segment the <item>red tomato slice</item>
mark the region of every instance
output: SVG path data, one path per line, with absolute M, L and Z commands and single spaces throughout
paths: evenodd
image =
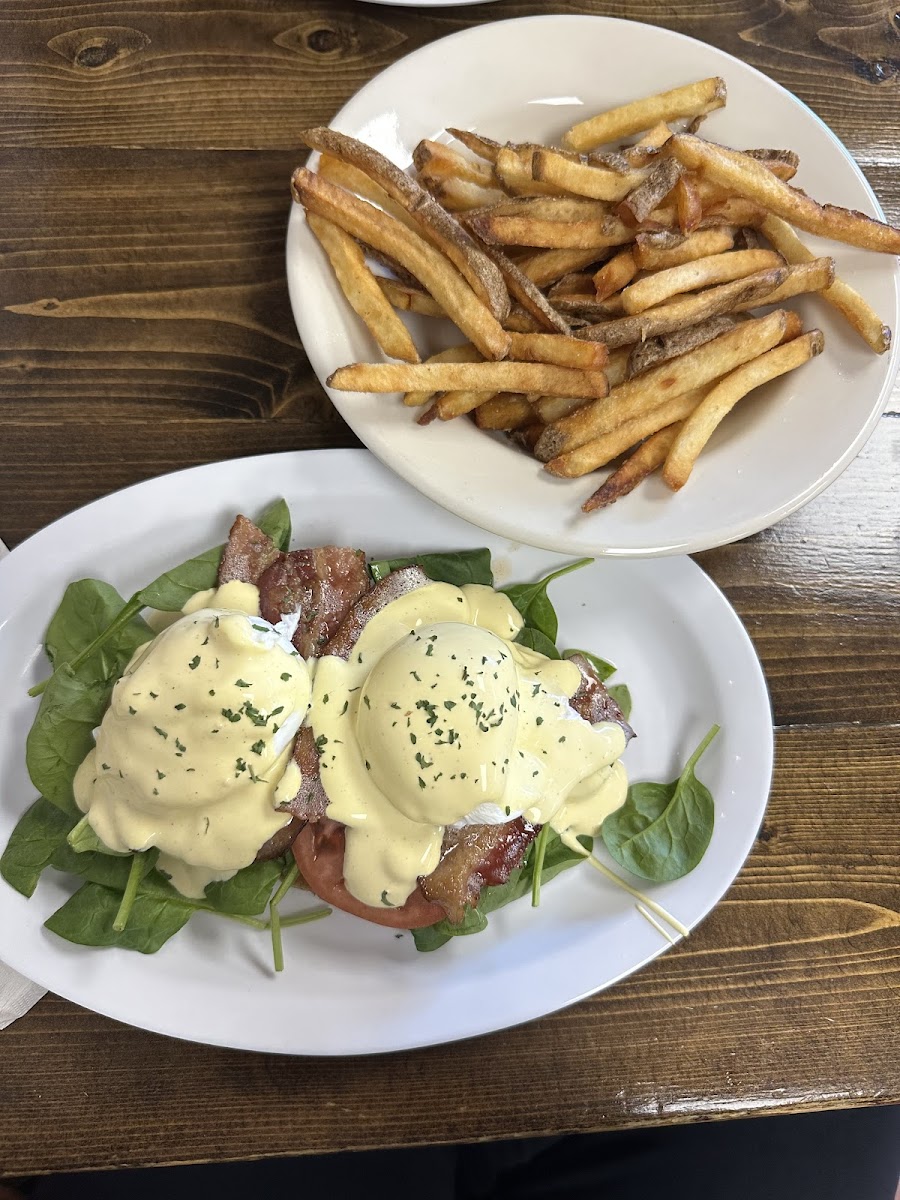
M 293 843 L 293 852 L 301 874 L 313 892 L 326 903 L 363 919 L 380 925 L 404 929 L 427 927 L 444 918 L 445 912 L 441 906 L 427 900 L 418 887 L 401 907 L 375 907 L 364 904 L 349 892 L 344 882 L 343 869 L 345 838 L 345 827 L 337 822 L 324 819 L 306 824 Z

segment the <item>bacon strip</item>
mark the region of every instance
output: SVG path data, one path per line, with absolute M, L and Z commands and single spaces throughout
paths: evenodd
M 411 566 L 394 571 L 374 585 L 367 595 L 357 602 L 337 629 L 324 649 L 323 653 L 347 659 L 365 627 L 372 618 L 394 600 L 432 582 L 419 566 Z
M 616 702 L 604 685 L 587 659 L 582 654 L 575 654 L 570 657 L 582 674 L 582 682 L 570 702 L 571 707 L 585 720 L 593 724 L 604 722 L 618 723 L 622 728 L 627 742 L 636 735 Z
M 218 582 L 220 586 L 228 582 L 237 581 L 256 584 L 263 572 L 281 556 L 281 552 L 272 540 L 244 515 L 238 515 L 232 525 L 219 567 Z
M 304 658 L 318 657 L 353 607 L 367 592 L 371 584 L 363 552 L 347 547 L 326 546 L 293 551 L 280 556 L 258 578 L 261 616 L 276 625 L 284 615 L 300 612 L 301 618 L 292 642 Z
M 428 900 L 441 905 L 452 923 L 457 924 L 463 920 L 467 906 L 473 907 L 477 905 L 483 887 L 506 883 L 513 870 L 520 865 L 526 851 L 539 829 L 520 817 L 501 825 L 472 825 L 446 831 L 441 860 L 433 873 L 419 881 L 422 892 Z

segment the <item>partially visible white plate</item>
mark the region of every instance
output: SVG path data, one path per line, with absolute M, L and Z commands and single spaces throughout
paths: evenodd
M 49 869 L 29 902 L 0 881 L 0 959 L 40 984 L 82 1005 L 124 1021 L 173 1036 L 255 1050 L 315 1055 L 382 1052 L 443 1042 L 500 1029 L 551 1012 L 613 983 L 664 951 L 666 944 L 623 893 L 584 865 L 567 872 L 544 890 L 539 910 L 522 901 L 495 914 L 487 931 L 429 954 L 416 953 L 411 937 L 338 913 L 314 925 L 286 929 L 286 971 L 274 978 L 267 937 L 222 919 L 198 916 L 155 956 L 73 946 L 44 931 L 42 923 L 70 892 L 69 880 Z M 254 513 L 281 494 L 292 506 L 295 546 L 347 541 L 377 555 L 486 545 L 493 550 L 498 582 L 536 578 L 563 561 L 554 555 L 489 537 L 422 498 L 362 450 L 288 453 L 214 464 L 152 480 L 96 502 L 43 530 L 0 563 L 0 676 L 6 683 L 0 720 L 0 848 L 34 794 L 24 766 L 24 742 L 36 705 L 25 690 L 47 672 L 40 644 L 49 617 L 68 581 L 91 575 L 108 579 L 126 596 L 167 567 L 223 539 L 236 510 Z M 730 885 L 750 848 L 764 812 L 772 766 L 771 718 L 765 682 L 750 640 L 723 595 L 686 557 L 662 561 L 603 561 L 559 580 L 552 588 L 564 644 L 592 649 L 616 662 L 635 699 L 632 721 L 640 734 L 625 755 L 631 778 L 670 779 L 714 721 L 723 727 L 698 772 L 716 798 L 716 827 L 709 850 L 696 871 L 678 882 L 646 889 L 689 927 L 700 921 Z
M 900 336 L 889 354 L 878 357 L 826 306 L 808 298 L 795 303 L 808 326 L 825 330 L 826 354 L 742 402 L 715 434 L 686 487 L 675 496 L 656 477 L 610 508 L 584 517 L 579 508 L 603 475 L 573 481 L 551 478 L 534 460 L 462 419 L 421 428 L 395 397 L 333 392 L 328 395 L 353 430 L 380 459 L 438 504 L 495 533 L 558 551 L 626 556 L 696 552 L 743 537 L 775 523 L 813 498 L 839 475 L 868 440 L 886 403 L 897 370 Z M 751 67 L 713 47 L 661 28 L 601 16 L 547 16 L 492 23 L 462 31 L 418 50 L 371 80 L 335 117 L 333 127 L 368 141 L 404 168 L 421 137 L 448 140 L 446 125 L 475 129 L 497 139 L 552 141 L 586 114 L 705 76 L 722 75 L 728 83 L 728 105 L 705 122 L 703 134 L 739 147 L 791 147 L 802 156 L 796 183 L 815 197 L 884 217 L 863 175 L 834 134 L 797 98 Z M 294 315 L 306 350 L 320 382 L 345 362 L 382 360 L 382 354 L 341 295 L 324 255 L 307 228 L 302 210 L 294 204 L 288 231 L 287 272 Z M 898 322 L 898 268 L 891 257 L 808 239 L 817 252 L 834 255 L 842 277 L 857 288 L 895 330 Z M 426 354 L 460 340 L 448 323 L 412 317 L 415 341 Z

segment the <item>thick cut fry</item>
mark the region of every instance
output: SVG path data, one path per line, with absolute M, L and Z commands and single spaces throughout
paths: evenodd
M 752 201 L 738 197 L 730 197 L 723 200 L 713 202 L 706 206 L 698 228 L 700 230 L 727 226 L 735 228 L 746 227 L 759 227 L 766 216 L 766 210 Z
M 822 290 L 821 296 L 843 316 L 876 353 L 884 353 L 891 347 L 891 331 L 860 294 L 837 276 L 831 285 Z M 776 216 L 767 216 L 760 230 L 771 244 L 791 264 L 801 264 L 815 261 L 815 257 L 785 222 Z
M 646 439 L 605 481 L 582 506 L 582 512 L 588 513 L 610 505 L 631 492 L 645 479 L 661 467 L 681 427 L 680 421 L 659 430 Z
M 540 323 L 528 312 L 518 304 L 513 306 L 510 315 L 504 322 L 504 327 L 510 332 L 529 333 L 540 332 L 546 328 Z
M 644 174 L 639 171 L 632 171 L 625 175 L 601 166 L 587 165 L 551 149 L 537 149 L 532 156 L 532 174 L 534 180 L 551 185 L 556 189 L 603 201 L 621 201 L 644 181 Z
M 720 422 L 745 395 L 765 383 L 802 365 L 824 350 L 824 337 L 820 330 L 814 330 L 773 349 L 740 367 L 718 383 L 686 421 L 668 454 L 663 471 L 663 479 L 672 490 L 678 490 L 685 484 L 699 455 Z
M 349 191 L 374 203 L 412 230 L 418 231 L 419 227 L 416 222 L 402 206 L 396 203 L 378 183 L 358 167 L 327 154 L 322 154 L 317 165 L 317 173 L 331 182 Z
M 540 362 L 586 370 L 602 369 L 608 361 L 608 351 L 604 344 L 584 342 L 573 337 L 547 333 L 523 334 L 511 333 L 510 358 L 519 361 Z
M 441 351 L 429 357 L 425 362 L 434 363 L 471 363 L 483 361 L 483 357 L 471 343 L 464 343 Z M 404 395 L 404 404 L 409 407 L 420 407 L 429 403 L 435 396 L 435 390 L 412 391 Z
M 340 227 L 321 217 L 311 213 L 307 217 L 308 224 L 329 259 L 340 287 L 351 306 L 367 327 L 380 348 L 391 357 L 411 363 L 419 362 L 419 356 L 408 330 L 394 310 L 365 261 L 365 257 L 358 243 Z
M 383 155 L 356 139 L 327 128 L 307 129 L 301 136 L 303 141 L 312 148 L 347 162 L 368 174 L 397 203 L 402 206 L 417 223 L 426 239 L 446 254 L 495 317 L 501 321 L 509 312 L 509 298 L 497 269 L 478 247 L 471 236 L 452 215 L 448 213 L 413 179 Z
M 560 189 L 554 185 L 534 180 L 532 173 L 533 148 L 520 149 L 504 146 L 499 150 L 495 163 L 495 170 L 502 184 L 513 196 L 558 196 Z
M 744 154 L 689 135 L 678 134 L 670 142 L 672 153 L 689 169 L 701 171 L 707 178 L 806 231 L 841 242 L 891 254 L 900 254 L 900 229 L 880 222 L 863 214 L 831 205 L 822 205 L 778 178 L 761 163 Z M 742 220 L 741 224 L 753 224 Z
M 447 131 L 480 158 L 492 163 L 496 162 L 497 154 L 502 148 L 502 144 L 473 132 L 447 126 Z
M 553 396 L 540 396 L 532 401 L 534 410 L 544 424 L 548 424 L 570 414 L 590 401 L 580 398 Z M 624 347 L 613 351 L 610 355 L 605 371 L 609 388 L 614 388 L 625 381 L 630 348 Z
M 634 315 L 626 316 L 575 331 L 576 337 L 605 342 L 610 348 L 675 331 L 722 313 L 732 313 L 741 305 L 752 307 L 760 302 L 760 297 L 769 295 L 785 281 L 790 271 L 788 267 L 767 268 L 744 278 L 671 300 L 667 303 Z
M 660 123 L 703 115 L 723 106 L 726 100 L 726 85 L 722 78 L 708 78 L 695 83 L 651 96 L 614 108 L 575 125 L 563 137 L 563 143 L 567 148 L 582 152 L 603 144 L 633 135 Z
M 387 393 L 430 389 L 436 391 L 461 390 L 550 394 L 589 398 L 605 397 L 609 388 L 603 371 L 585 371 L 539 363 L 505 362 L 464 364 L 447 363 L 397 364 L 352 364 L 338 369 L 327 380 L 327 386 L 343 391 Z
M 444 179 L 435 179 L 426 172 L 420 172 L 420 179 L 432 196 L 450 212 L 457 213 L 465 213 L 491 206 L 503 200 L 506 195 L 497 189 L 487 189 L 471 182 L 451 177 Z
M 544 427 L 542 422 L 535 422 L 510 433 L 510 440 L 530 453 L 543 431 Z
M 623 149 L 622 155 L 631 166 L 637 168 L 648 165 L 658 158 L 659 149 L 671 138 L 673 131 L 666 122 L 659 122 L 650 129 L 636 142 L 631 146 Z
M 561 294 L 554 293 L 552 299 L 555 306 L 561 311 L 567 314 L 576 314 L 588 320 L 596 322 L 602 319 L 615 319 L 622 315 L 623 311 L 620 296 L 614 295 L 604 300 L 598 300 L 593 292 Z M 574 336 L 580 336 L 580 331 L 572 330 Z
M 636 314 L 663 303 L 675 296 L 715 285 L 742 279 L 759 271 L 782 265 L 783 259 L 776 253 L 764 250 L 745 250 L 728 252 L 698 259 L 648 276 L 625 288 L 621 298 L 625 314 Z
M 484 213 L 472 212 L 469 217 L 488 216 L 521 216 L 556 221 L 604 220 L 610 216 L 610 207 L 602 201 L 590 200 L 579 197 L 557 196 L 526 196 L 522 197 L 508 197 L 488 207 Z
M 651 370 L 614 388 L 607 399 L 589 405 L 549 426 L 536 447 L 536 457 L 546 462 L 601 436 L 625 421 L 633 419 L 659 403 L 661 398 L 677 396 L 702 386 L 777 345 L 784 335 L 787 319 L 783 310 L 777 310 L 765 317 L 743 323 L 733 330 L 691 352 Z M 405 371 L 422 371 L 423 367 L 406 367 Z
M 603 435 L 546 463 L 546 469 L 549 473 L 563 477 L 579 477 L 606 465 L 645 438 L 673 423 L 687 418 L 702 400 L 707 389 L 702 387 L 667 399 Z
M 630 283 L 637 273 L 638 269 L 632 247 L 620 251 L 597 271 L 593 277 L 593 283 L 598 301 L 604 301 Z
M 682 173 L 681 167 L 674 159 L 664 158 L 651 167 L 645 179 L 623 199 L 616 209 L 617 213 L 626 223 L 637 226 L 648 220 L 672 191 Z
M 445 318 L 446 314 L 427 292 L 418 288 L 381 276 L 376 276 L 377 283 L 385 296 L 393 307 L 401 310 L 414 312 L 421 315 L 437 318 Z
M 734 231 L 727 228 L 703 230 L 684 238 L 674 245 L 659 244 L 664 240 L 651 233 L 637 234 L 633 251 L 638 268 L 647 271 L 663 270 L 731 249 L 734 243 Z
M 413 163 L 419 172 L 426 171 L 434 179 L 444 179 L 453 178 L 487 188 L 496 188 L 497 181 L 495 173 L 485 161 L 469 159 L 445 144 L 423 139 L 416 147 L 413 153 Z
M 682 233 L 689 234 L 698 226 L 702 218 L 702 202 L 699 190 L 694 179 L 682 173 L 677 181 L 674 190 L 674 196 L 679 227 Z
M 534 254 L 519 264 L 520 269 L 538 288 L 548 286 L 571 272 L 580 270 L 608 256 L 608 250 L 604 248 L 592 248 L 588 250 L 548 250 Z
M 552 301 L 559 297 L 575 295 L 582 296 L 594 294 L 594 276 L 587 272 L 573 272 L 565 276 L 550 288 L 547 295 Z
M 672 333 L 650 338 L 633 346 L 629 352 L 627 377 L 632 378 L 652 368 L 699 347 L 733 328 L 738 322 L 738 318 L 729 314 L 723 314 Z
M 751 149 L 743 152 L 748 156 L 759 162 L 779 178 L 786 181 L 794 177 L 799 166 L 799 155 L 794 151 L 783 149 Z
M 420 423 L 428 423 L 436 417 L 442 421 L 446 421 L 471 412 L 494 397 L 497 393 L 493 391 L 476 391 L 457 390 L 445 392 L 435 399 L 431 409 L 427 415 L 428 420 Z
M 513 431 L 533 423 L 534 415 L 531 404 L 522 396 L 502 394 L 494 397 L 475 409 L 475 422 L 478 427 L 486 430 Z
M 536 219 L 524 216 L 496 216 L 489 214 L 469 218 L 469 227 L 485 242 L 492 244 L 527 246 L 562 249 L 599 250 L 605 247 L 624 244 L 632 240 L 634 234 L 617 218 L 610 216 L 600 219 L 568 222 Z
M 731 311 L 742 312 L 765 305 L 779 304 L 798 295 L 814 292 L 824 293 L 833 283 L 835 268 L 834 260 L 828 256 L 788 267 L 786 276 L 783 282 L 771 292 L 763 295 L 752 301 L 746 301 L 738 305 Z
M 510 258 L 496 247 L 486 246 L 485 251 L 497 265 L 503 277 L 509 293 L 538 324 L 540 328 L 567 335 L 570 331 L 569 322 L 551 304 L 536 285 L 530 280 Z
M 305 169 L 298 168 L 291 179 L 294 198 L 307 209 L 334 222 L 354 236 L 395 258 L 419 280 L 462 331 L 486 357 L 503 358 L 509 350 L 509 336 L 486 306 L 482 303 L 456 269 L 442 254 L 421 237 L 378 209 Z

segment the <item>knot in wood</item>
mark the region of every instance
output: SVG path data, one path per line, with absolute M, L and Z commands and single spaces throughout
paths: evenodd
M 75 65 L 84 68 L 95 68 L 104 66 L 118 55 L 118 46 L 108 38 L 95 38 L 87 42 L 79 48 L 75 55 L 74 60 Z
M 320 28 L 310 32 L 307 38 L 307 44 L 310 50 L 317 53 L 332 53 L 340 49 L 342 40 L 338 31 L 331 28 Z

